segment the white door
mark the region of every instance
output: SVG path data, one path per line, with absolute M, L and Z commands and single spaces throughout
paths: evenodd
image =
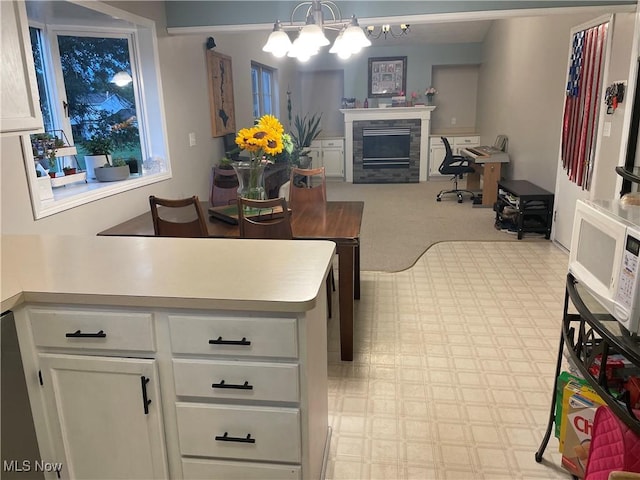
M 162 424 L 160 395 L 156 361 L 148 359 L 114 358 L 65 355 L 39 354 L 39 358 L 46 411 L 51 428 L 53 448 L 57 461 L 63 462 L 61 478 L 94 479 L 143 479 L 168 478 L 167 465 Z
M 555 191 L 552 238 L 565 248 L 570 249 L 571 237 L 575 208 L 577 200 L 590 198 L 590 192 L 570 180 L 564 167 L 561 155 L 562 146 L 560 146 L 558 157 L 558 166 Z M 602 70 L 601 82 L 599 86 L 600 90 L 600 99 L 595 100 L 601 105 L 602 87 L 606 80 L 608 50 L 607 46 L 611 35 L 611 28 L 608 28 L 602 49 L 604 62 Z M 603 24 L 610 24 L 611 16 L 605 16 L 575 27 L 571 30 L 570 45 L 572 45 L 574 34 L 583 30 Z M 600 118 L 604 113 L 604 109 L 600 108 L 595 119 L 595 123 L 593 127 L 595 148 L 593 150 L 593 158 L 598 159 L 600 144 L 597 140 L 600 136 L 600 127 L 602 123 Z M 567 77 L 569 68 L 571 64 L 571 54 L 572 50 L 570 47 L 567 70 Z

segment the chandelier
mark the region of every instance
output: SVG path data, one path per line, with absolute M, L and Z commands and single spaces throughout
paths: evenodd
M 367 26 L 367 35 L 372 38 L 377 39 L 382 36 L 386 39 L 388 35 L 394 38 L 398 38 L 406 35 L 410 30 L 410 24 L 401 24 L 399 33 L 394 32 L 392 27 L 388 24 L 380 25 L 380 29 L 376 35 L 375 31 L 376 27 L 374 26 Z
M 335 2 L 324 0 L 303 1 L 292 10 L 289 24 L 285 25 L 279 20 L 275 22 L 273 30 L 262 50 L 271 53 L 276 57 L 282 57 L 286 55 L 304 62 L 319 52 L 321 47 L 329 45 L 330 42 L 325 35 L 324 30 L 335 30 L 339 34 L 328 52 L 336 54 L 342 59 L 346 59 L 359 52 L 364 47 L 370 46 L 371 42 L 366 36 L 358 23 L 357 17 L 353 15 L 350 20 L 343 20 L 339 9 Z M 292 43 L 285 29 L 300 31 L 297 37 Z M 297 14 L 300 15 L 304 12 L 304 23 L 300 20 L 295 20 Z M 328 18 L 324 19 L 327 12 Z

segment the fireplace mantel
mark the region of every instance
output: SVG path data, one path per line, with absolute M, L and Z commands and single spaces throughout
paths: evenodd
M 345 122 L 345 180 L 353 183 L 353 121 L 381 120 L 421 119 L 420 161 L 419 180 L 422 182 L 427 180 L 428 166 L 428 142 L 430 131 L 430 122 L 431 112 L 437 107 L 433 106 L 418 106 L 414 107 L 367 108 L 345 109 L 339 109 L 344 114 Z

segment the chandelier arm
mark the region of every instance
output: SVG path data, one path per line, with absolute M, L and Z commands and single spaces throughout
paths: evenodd
M 307 6 L 308 4 L 309 8 L 307 10 L 304 21 L 305 21 L 309 14 L 313 5 L 313 1 L 304 1 L 295 6 L 293 10 L 292 11 L 290 18 L 290 23 L 292 26 L 295 22 L 294 19 L 296 11 L 301 7 Z
M 328 0 L 323 0 L 319 3 L 323 6 L 327 8 L 331 13 L 333 18 L 333 22 L 335 23 L 339 23 L 343 21 L 340 9 L 337 4 L 332 1 Z M 336 13 L 337 11 L 337 15 L 336 17 Z
M 404 29 L 402 25 L 400 34 L 393 31 L 393 27 L 385 28 L 386 25 L 380 26 L 380 31 L 376 34 L 373 33 L 376 27 L 374 26 L 369 26 L 366 28 L 368 37 L 375 39 L 379 39 L 382 35 L 386 40 L 388 35 L 392 36 L 394 38 L 400 38 L 407 35 L 410 30 L 410 25 L 404 23 Z

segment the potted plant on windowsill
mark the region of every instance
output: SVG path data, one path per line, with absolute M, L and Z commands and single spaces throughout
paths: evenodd
M 129 177 L 130 173 L 129 167 L 124 160 L 119 158 L 114 160 L 110 163 L 108 162 L 101 167 L 94 168 L 94 172 L 97 180 L 101 182 L 108 182 L 125 180 Z
M 89 140 L 82 142 L 82 146 L 84 147 L 88 154 L 84 156 L 88 178 L 96 178 L 95 171 L 98 168 L 106 164 L 111 165 L 111 154 L 113 150 L 113 141 L 109 137 L 95 133 Z

